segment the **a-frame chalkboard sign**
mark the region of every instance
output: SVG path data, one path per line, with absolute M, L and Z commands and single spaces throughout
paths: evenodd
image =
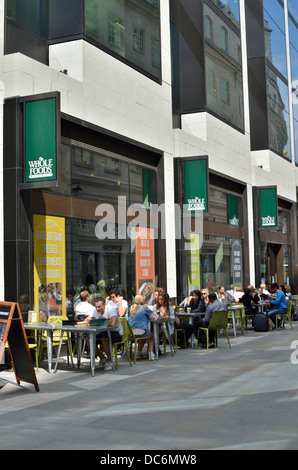
M 32 359 L 29 348 L 27 338 L 19 305 L 18 303 L 8 302 L 0 302 L 0 362 L 1 362 L 5 348 L 6 341 L 8 342 L 12 363 L 18 385 L 20 385 L 20 380 L 34 384 L 36 392 L 39 388 L 36 377 Z

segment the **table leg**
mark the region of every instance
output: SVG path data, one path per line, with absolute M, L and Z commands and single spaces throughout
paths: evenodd
M 115 366 L 113 360 L 113 347 L 111 337 L 111 333 L 109 329 L 108 330 L 108 337 L 110 350 L 111 360 L 112 358 L 112 363 L 113 371 L 115 371 Z
M 194 344 L 194 333 L 192 333 L 191 338 L 191 347 L 193 350 Z M 189 324 L 192 325 L 193 325 L 194 321 L 193 322 L 193 317 L 190 316 L 189 319 Z
M 48 364 L 48 369 L 49 373 L 51 373 L 52 367 L 52 361 L 53 345 L 52 347 L 53 342 L 52 340 L 53 334 L 52 330 L 47 330 L 47 346 Z
M 95 337 L 95 332 L 89 332 L 90 351 L 90 352 L 91 372 L 93 377 L 95 376 L 95 342 L 96 344 Z
M 154 338 L 155 350 L 155 355 L 157 361 L 159 358 L 159 324 L 157 323 L 153 323 Z
M 81 332 L 77 332 L 77 367 L 80 368 L 81 353 L 82 341 L 82 336 Z
M 236 322 L 235 313 L 233 310 L 232 313 L 233 325 L 234 337 L 237 337 L 236 326 Z
M 170 332 L 169 323 L 166 323 L 167 333 L 168 331 L 168 336 L 169 340 L 168 338 L 169 343 L 172 356 L 174 355 L 172 344 L 172 338 L 170 334 Z

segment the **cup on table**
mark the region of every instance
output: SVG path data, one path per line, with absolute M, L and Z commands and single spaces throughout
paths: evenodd
M 191 313 L 191 308 L 189 307 L 187 307 L 187 313 Z

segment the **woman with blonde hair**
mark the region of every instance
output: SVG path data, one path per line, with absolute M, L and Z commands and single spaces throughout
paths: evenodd
M 129 319 L 129 323 L 135 336 L 138 337 L 146 337 L 150 338 L 150 344 L 149 355 L 151 360 L 155 359 L 154 355 L 151 351 L 153 351 L 154 343 L 154 339 L 153 334 L 150 330 L 150 319 L 156 319 L 158 318 L 157 314 L 152 312 L 150 308 L 146 305 L 144 305 L 144 297 L 141 295 L 135 295 L 134 303 L 131 309 L 131 315 Z M 144 358 L 142 350 L 146 340 L 139 340 L 138 345 L 137 358 Z
M 134 299 L 134 303 L 131 308 L 131 317 L 133 317 L 140 307 L 142 305 L 144 305 L 144 296 L 143 296 L 139 294 L 137 295 L 136 295 Z

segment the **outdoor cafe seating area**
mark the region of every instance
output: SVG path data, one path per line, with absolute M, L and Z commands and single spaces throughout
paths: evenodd
M 24 323 L 36 372 L 43 368 L 52 373 L 58 372 L 62 364 L 85 371 L 90 369 L 93 376 L 101 372 L 97 367 L 97 358 L 92 354 L 95 350 L 96 332 L 103 330 L 108 331 L 109 327 L 98 324 L 78 327 L 77 322 L 69 322 L 68 316 L 58 316 L 49 318 L 47 323 Z M 254 330 L 253 326 L 254 314 L 248 315 L 245 311 L 244 305 L 238 302 L 227 302 L 227 311 L 214 312 L 208 327 L 204 328 L 207 339 L 206 350 L 209 354 L 210 345 L 209 336 L 212 331 L 215 339 L 213 348 L 232 348 L 232 339 L 241 336 L 249 335 Z M 135 335 L 130 325 L 129 318 L 120 318 L 123 331 L 122 340 L 115 343 L 110 343 L 111 352 L 113 359 L 113 370 L 117 371 L 127 367 L 132 367 L 136 364 L 148 359 L 150 350 L 150 337 L 146 336 Z M 172 335 L 169 334 L 169 319 L 160 318 L 150 321 L 152 334 L 154 335 L 154 347 L 156 355 L 156 360 L 170 360 L 182 349 L 188 349 L 199 350 L 199 335 L 192 334 L 187 343 L 184 329 L 176 326 Z M 293 330 L 293 314 L 298 300 L 298 296 L 293 296 L 293 301 L 287 301 L 288 308 L 286 313 L 277 319 L 275 328 L 269 326 L 267 334 L 285 328 Z M 195 319 L 203 317 L 205 313 L 186 311 L 185 307 L 174 306 L 175 315 L 184 323 L 194 324 Z M 264 302 L 260 301 L 254 305 L 255 312 L 265 312 L 270 307 Z M 141 354 L 137 351 L 140 340 L 145 343 Z M 160 330 L 160 325 L 165 325 L 166 329 Z M 180 332 L 180 342 L 177 341 Z

